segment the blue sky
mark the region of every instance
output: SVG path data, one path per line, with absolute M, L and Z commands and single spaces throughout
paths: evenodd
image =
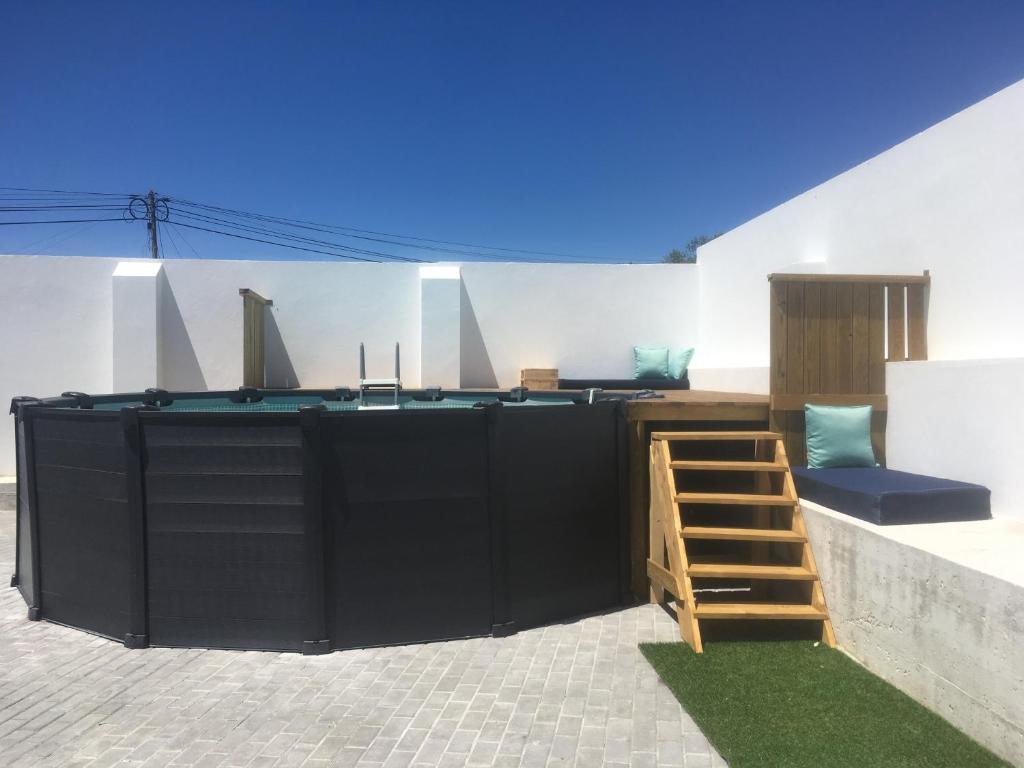
M 799 2 L 417 2 L 300 3 L 6 3 L 0 36 L 0 186 L 132 192 L 154 188 L 163 194 L 244 210 L 406 235 L 581 255 L 599 260 L 653 261 L 698 233 L 728 230 L 1024 77 L 1024 3 L 1015 0 L 850 2 L 807 0 Z M 89 227 L 0 227 L 0 251 L 145 256 L 145 226 L 103 222 Z M 201 257 L 328 258 L 179 229 Z M 454 258 L 376 243 L 373 248 L 420 258 Z M 171 239 L 166 255 L 192 255 L 183 239 Z

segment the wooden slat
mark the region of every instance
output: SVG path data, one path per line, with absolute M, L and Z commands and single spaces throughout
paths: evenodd
M 887 289 L 888 321 L 888 351 L 887 360 L 892 361 L 906 361 L 905 340 L 905 306 L 903 284 L 888 284 Z
M 908 360 L 927 360 L 927 339 L 925 285 L 910 285 L 907 289 L 907 321 L 908 343 Z
M 688 565 L 687 554 L 682 537 L 684 522 L 683 513 L 672 503 L 677 491 L 674 472 L 669 469 L 671 458 L 669 443 L 663 442 L 652 442 L 650 448 L 652 495 L 652 505 L 657 503 L 671 571 L 679 583 L 683 594 L 677 595 L 676 610 L 681 639 L 687 642 L 698 654 L 703 651 L 700 628 L 695 616 L 695 601 L 691 580 L 687 573 Z
M 696 618 L 701 619 L 763 619 L 786 620 L 820 620 L 829 618 L 827 612 L 810 605 L 771 603 L 703 603 L 696 606 Z
M 852 284 L 839 284 L 837 288 L 837 324 L 836 329 L 837 393 L 847 393 L 853 391 L 852 365 L 853 361 L 852 346 L 853 297 Z
M 629 424 L 628 436 L 629 458 L 629 479 L 630 507 L 629 512 L 631 588 L 635 596 L 641 597 L 645 592 L 649 593 L 646 575 L 646 559 L 664 554 L 664 537 L 660 529 L 656 532 L 650 527 L 655 525 L 657 518 L 652 499 L 654 485 L 649 464 L 650 447 L 647 437 L 647 427 L 645 421 L 636 421 Z M 660 537 L 661 547 L 659 552 L 654 543 Z M 650 550 L 645 545 L 645 541 L 650 542 Z
M 675 494 L 676 503 L 726 505 L 750 505 L 783 507 L 792 506 L 796 501 L 796 496 L 791 497 L 780 495 L 736 493 L 707 493 L 684 492 Z
M 886 355 L 885 344 L 885 290 L 883 285 L 869 285 L 868 290 L 868 391 L 875 393 L 885 393 L 885 359 Z
M 670 571 L 652 560 L 647 560 L 647 572 L 648 576 L 659 588 L 668 592 L 677 597 L 681 596 L 682 590 L 678 584 Z
M 759 565 L 753 564 L 718 564 L 706 563 L 694 564 L 689 565 L 689 572 L 692 577 L 709 578 L 765 579 L 782 580 L 814 581 L 816 577 L 815 573 L 808 569 L 800 566 Z
M 777 529 L 762 529 L 723 527 L 683 526 L 681 534 L 684 539 L 704 539 L 742 541 L 762 541 L 796 543 L 806 541 L 805 537 L 791 530 Z
M 822 339 L 821 338 L 821 283 L 809 283 L 805 286 L 804 307 L 804 349 L 803 392 L 812 393 L 820 392 Z
M 806 428 L 805 409 L 801 409 L 787 411 L 787 428 L 786 437 L 783 442 L 791 465 L 806 465 Z
M 772 461 L 730 461 L 708 460 L 676 460 L 671 463 L 672 468 L 680 470 L 713 471 L 737 471 L 760 472 L 785 472 L 787 467 Z
M 772 283 L 787 282 L 812 283 L 857 283 L 878 284 L 899 283 L 905 285 L 930 285 L 930 275 L 926 273 L 922 275 L 871 275 L 849 274 L 834 274 L 816 273 L 812 274 L 794 273 L 772 273 L 767 277 Z
M 785 282 L 771 283 L 770 290 L 771 299 L 770 318 L 770 339 L 771 371 L 770 392 L 786 392 L 786 385 L 787 367 L 786 363 L 787 345 L 786 331 L 787 327 L 787 286 Z
M 787 327 L 786 331 L 787 347 L 787 374 L 785 391 L 789 393 L 801 393 L 805 391 L 803 378 L 804 360 L 804 337 L 805 329 L 801 319 L 804 313 L 804 301 L 805 287 L 803 283 L 789 283 L 787 287 Z
M 864 283 L 857 283 L 852 286 L 853 293 L 852 298 L 853 303 L 852 326 L 852 386 L 849 391 L 855 393 L 869 392 L 870 364 L 869 335 L 869 290 L 871 286 Z
M 774 440 L 780 437 L 778 433 L 767 431 L 731 431 L 709 432 L 691 432 L 657 431 L 652 433 L 652 440 L 681 441 L 725 441 L 748 440 Z
M 805 404 L 843 406 L 870 405 L 877 411 L 887 411 L 887 399 L 886 394 L 839 394 L 825 395 L 773 395 L 771 399 L 771 407 L 773 411 L 803 411 Z
M 821 315 L 819 340 L 821 348 L 820 357 L 820 386 L 817 391 L 824 393 L 835 393 L 839 391 L 837 369 L 838 362 L 836 337 L 837 331 L 837 285 L 833 283 L 824 283 L 820 285 L 821 291 L 820 301 Z

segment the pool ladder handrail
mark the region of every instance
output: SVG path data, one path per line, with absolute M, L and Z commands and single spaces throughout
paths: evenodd
M 365 352 L 364 342 L 359 343 L 359 391 L 358 410 L 383 409 L 393 410 L 399 408 L 399 395 L 401 390 L 400 367 L 400 350 L 399 343 L 395 342 L 395 373 L 394 378 L 377 378 L 371 379 L 366 377 Z M 369 405 L 364 402 L 364 395 L 371 392 L 389 392 L 393 392 L 393 405 Z

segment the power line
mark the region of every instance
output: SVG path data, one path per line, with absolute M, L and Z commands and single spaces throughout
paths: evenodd
M 51 246 L 68 238 L 88 230 L 95 226 L 95 223 L 87 223 L 82 226 L 76 227 L 72 227 L 69 229 L 52 233 L 42 238 L 33 241 L 23 246 L 19 246 L 15 248 L 15 252 L 31 255 L 38 250 L 38 246 L 45 242 L 50 242 Z
M 609 260 L 557 252 L 484 245 L 399 234 L 258 213 L 179 198 L 157 197 L 152 191 L 147 195 L 109 192 L 0 186 L 0 213 L 38 213 L 64 211 L 122 211 L 122 218 L 43 219 L 11 221 L 0 221 L 0 225 L 61 224 L 85 224 L 142 219 L 147 220 L 151 255 L 156 257 L 163 242 L 156 223 L 171 225 L 170 213 L 193 222 L 174 221 L 182 227 L 279 247 L 362 261 L 394 260 L 423 263 L 423 259 L 301 235 L 292 230 L 324 233 L 340 237 L 434 253 L 481 259 L 503 259 L 513 261 L 537 261 L 533 256 L 604 263 Z M 180 230 L 176 234 L 199 259 L 200 255 Z M 240 231 L 264 237 L 249 237 Z
M 437 246 L 419 245 L 381 238 L 341 233 L 332 228 L 299 224 L 285 224 L 289 226 L 298 229 L 328 233 L 356 239 L 440 253 L 481 258 L 512 258 L 516 260 L 521 260 L 513 257 L 503 257 L 496 254 L 447 248 Z M 227 224 L 229 220 L 186 211 L 176 207 L 174 210 L 180 215 L 197 217 L 219 223 Z M 252 215 L 251 220 L 277 222 L 271 217 L 261 217 Z M 406 257 L 390 254 L 391 258 L 410 260 Z M 419 259 L 410 259 L 416 261 L 423 261 Z M 236 226 L 245 226 L 240 224 Z
M 344 255 L 324 250 L 314 249 L 291 245 L 250 237 L 236 233 L 231 233 L 185 223 L 178 221 L 175 225 L 206 232 L 272 245 L 285 248 L 346 258 L 366 262 L 376 262 L 379 260 L 373 259 L 361 258 L 357 256 Z
M 179 259 L 183 257 L 182 256 L 175 239 L 175 233 L 170 227 L 166 227 L 168 235 L 168 240 L 173 248 Z
M 176 235 L 184 242 L 195 255 L 197 259 L 201 258 L 198 252 L 191 243 L 185 236 L 183 232 L 177 231 L 175 227 L 173 222 L 168 222 L 169 227 L 174 230 Z
M 442 240 L 363 229 L 340 225 L 325 224 L 313 221 L 275 216 L 250 212 L 202 203 L 181 198 L 171 197 L 173 203 L 190 206 L 245 218 L 257 219 L 272 223 L 283 224 L 299 228 L 317 228 L 349 237 L 358 236 L 344 233 L 349 232 L 430 243 L 529 255 L 595 261 L 596 259 L 578 255 L 553 252 L 482 245 L 455 241 Z M 494 254 L 483 254 L 432 248 L 388 240 L 378 241 L 406 247 L 496 258 Z M 360 239 L 374 239 L 369 236 Z
M 0 226 L 19 225 L 48 224 L 64 224 L 75 223 L 98 222 L 122 222 L 125 220 L 121 217 L 116 218 L 71 219 L 55 220 L 10 221 L 4 221 L 0 222 Z
M 170 211 L 187 218 L 209 224 L 219 224 L 234 229 L 272 236 L 282 239 L 335 248 L 347 252 L 351 252 L 411 262 L 421 262 L 422 260 L 379 251 L 367 250 L 319 239 L 306 237 L 276 230 L 233 222 L 229 220 L 192 213 L 173 208 Z
M 6 206 L 0 205 L 0 212 L 41 211 L 64 210 L 101 210 L 124 209 L 125 205 L 119 204 L 87 205 L 79 204 L 62 204 L 58 205 Z M 7 201 L 0 201 L 2 203 Z
M 135 193 L 118 193 L 87 191 L 74 191 L 54 189 L 37 188 L 15 187 L 0 186 L 0 190 L 16 192 L 46 193 L 72 195 L 103 196 L 126 197 L 131 197 Z

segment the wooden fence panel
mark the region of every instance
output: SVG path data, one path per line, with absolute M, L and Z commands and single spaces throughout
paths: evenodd
M 805 461 L 804 402 L 827 404 L 872 404 L 876 411 L 871 428 L 877 457 L 884 458 L 885 394 L 885 362 L 927 359 L 926 319 L 927 291 L 931 277 L 926 273 L 920 276 L 822 275 L 770 275 L 770 298 L 772 427 L 783 434 L 788 454 L 794 464 Z
M 265 308 L 273 305 L 272 300 L 267 299 L 252 290 L 243 288 L 238 290 L 243 299 L 243 385 L 261 388 L 265 386 Z

